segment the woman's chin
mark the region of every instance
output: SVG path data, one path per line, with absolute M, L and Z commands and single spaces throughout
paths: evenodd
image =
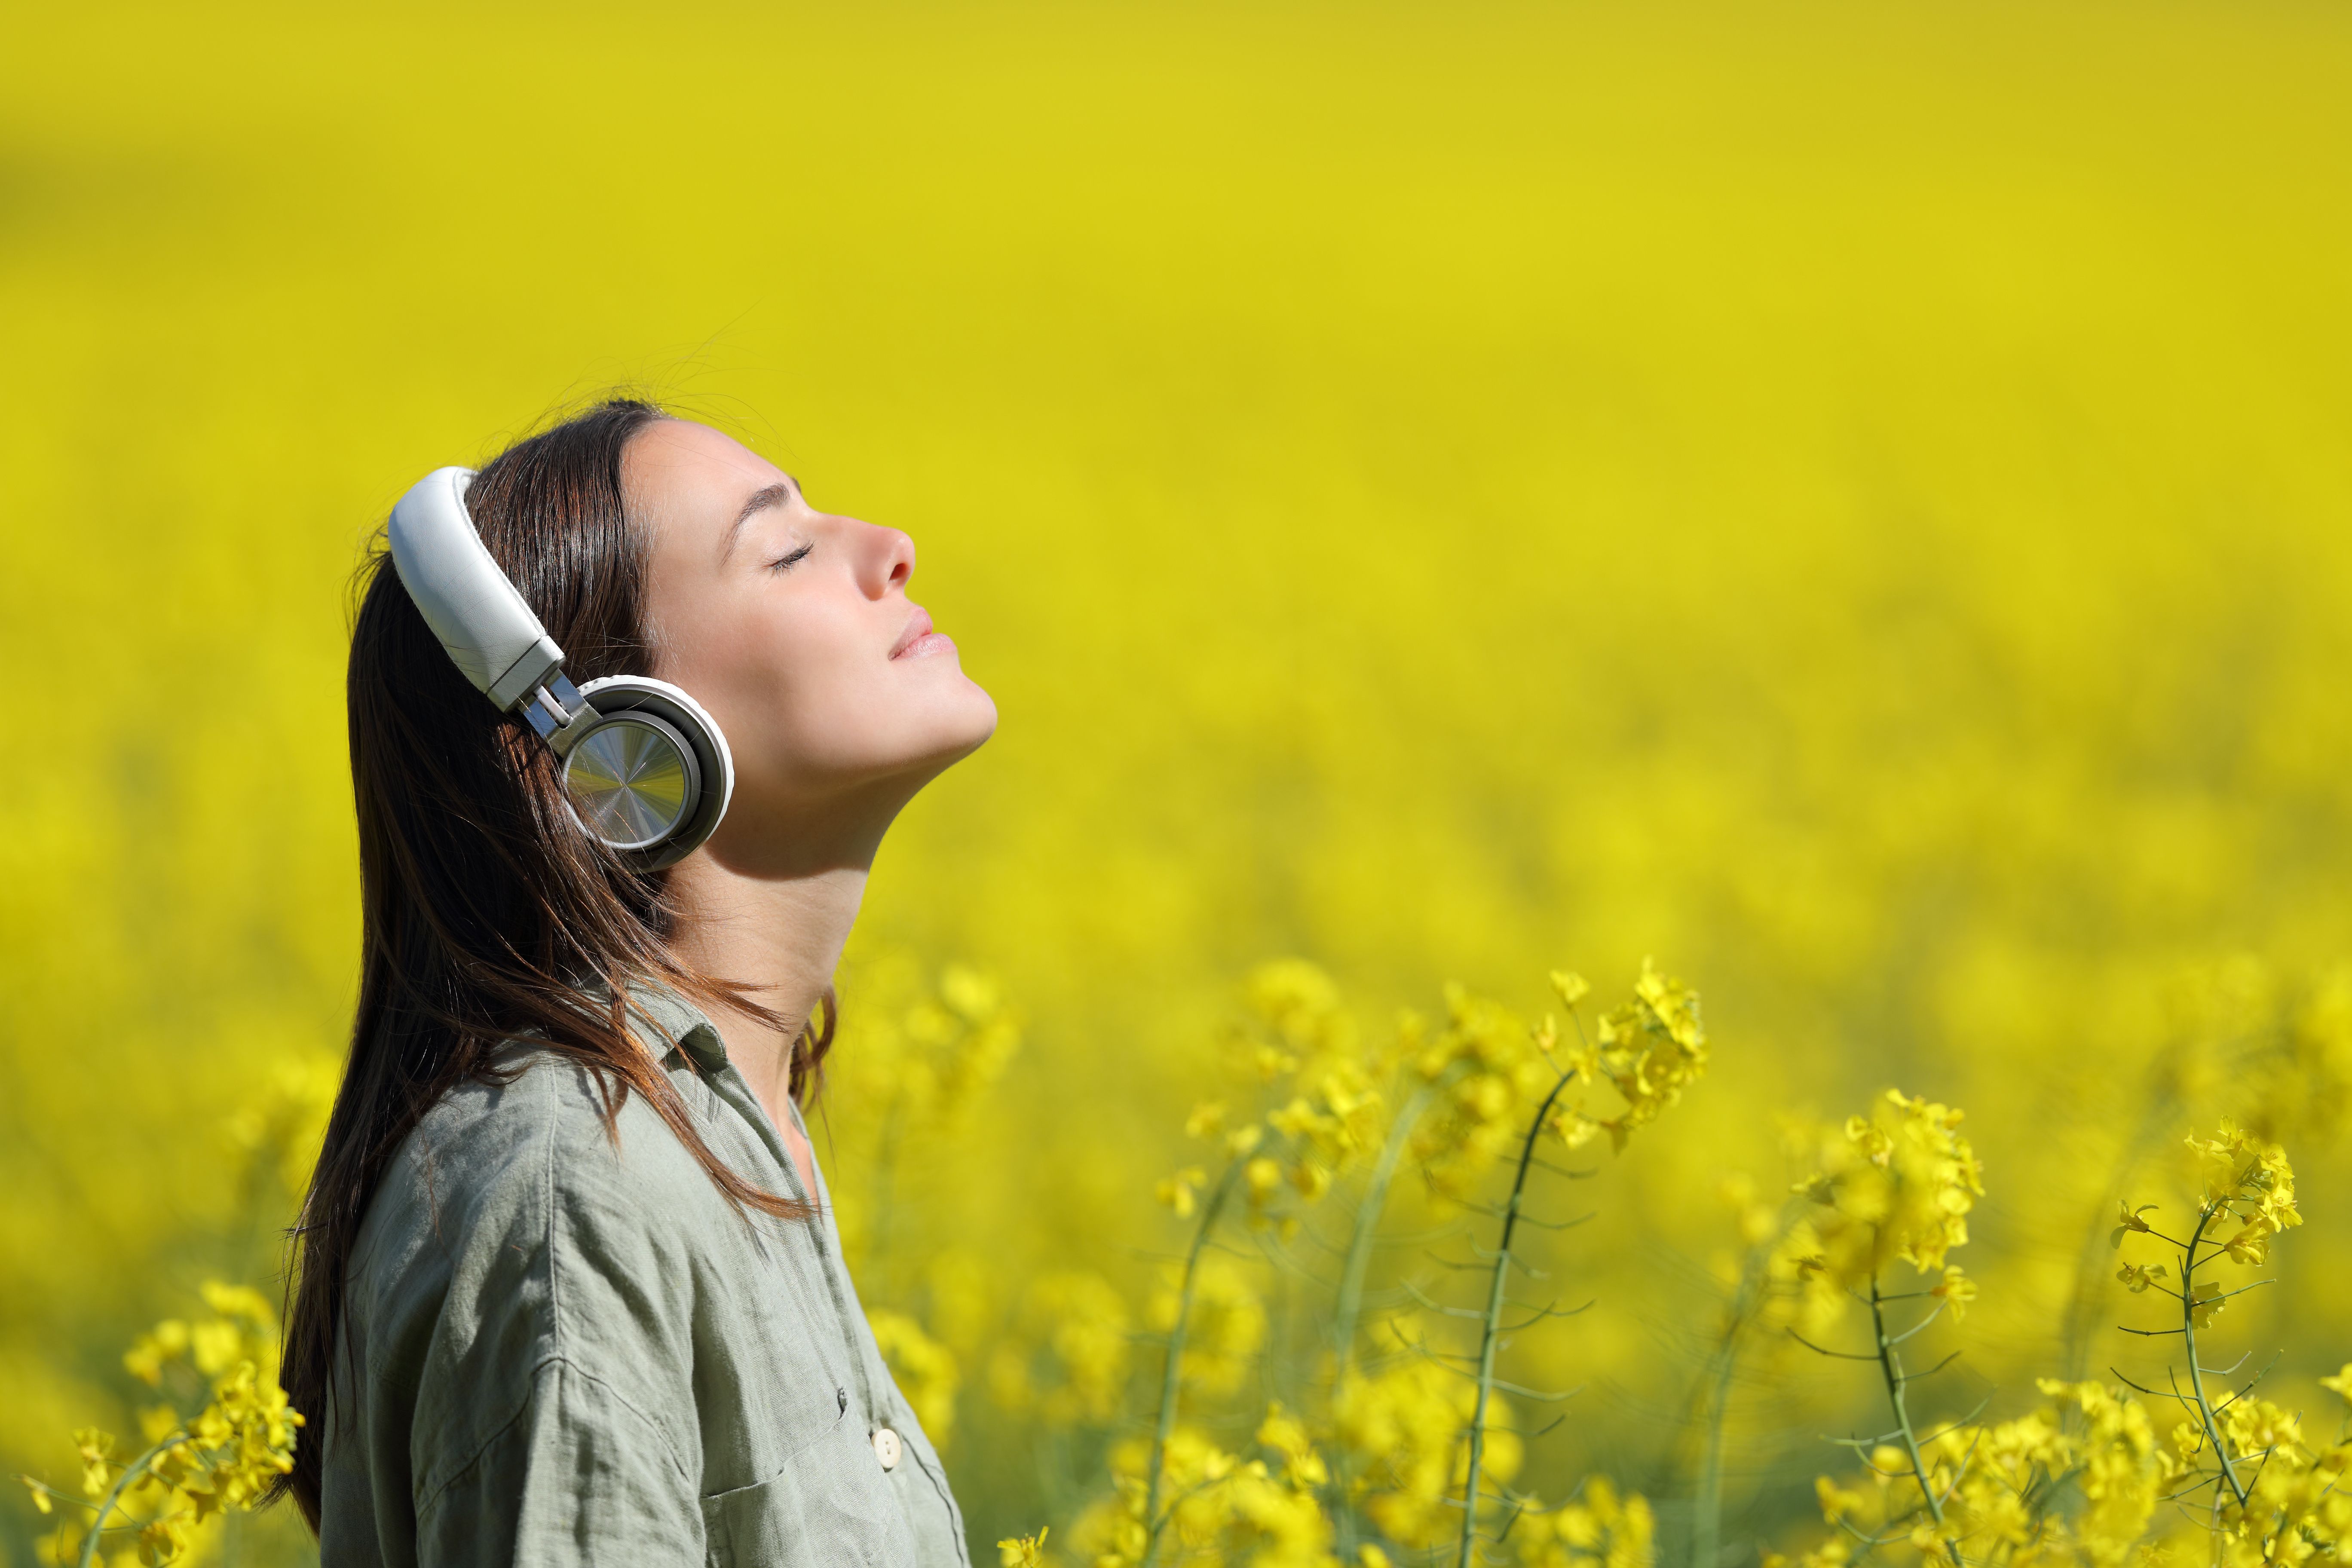
M 939 767 L 948 766 L 976 751 L 992 736 L 999 718 L 993 701 L 982 689 L 971 683 L 969 693 L 971 700 L 954 723 L 941 726 L 940 745 L 934 755 Z

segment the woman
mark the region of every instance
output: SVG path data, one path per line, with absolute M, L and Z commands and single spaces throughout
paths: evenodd
M 374 559 L 353 630 L 348 695 L 364 907 L 363 970 L 351 1058 L 304 1212 L 283 1380 L 310 1423 L 288 1486 L 319 1532 L 323 1563 L 968 1563 L 960 1518 L 937 1456 L 878 1355 L 848 1277 L 799 1107 L 815 1094 L 832 1028 L 829 984 L 884 831 L 918 789 L 993 731 L 994 706 L 905 592 L 915 552 L 906 534 L 811 509 L 790 477 L 730 438 L 643 403 L 612 401 L 510 447 L 450 500 L 562 652 L 533 710 L 500 711 L 436 640 L 433 595 Z M 590 833 L 551 721 L 577 700 L 598 677 L 651 675 L 690 694 L 732 750 L 733 793 L 709 840 L 664 869 Z

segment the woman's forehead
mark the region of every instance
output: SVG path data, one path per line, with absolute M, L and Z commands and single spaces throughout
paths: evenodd
M 658 528 L 716 542 L 734 528 L 750 502 L 762 491 L 792 482 L 780 468 L 724 433 L 691 421 L 670 419 L 647 426 L 629 446 L 624 458 L 625 480 L 633 500 Z

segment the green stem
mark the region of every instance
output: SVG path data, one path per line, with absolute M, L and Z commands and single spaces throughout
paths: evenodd
M 1938 1534 L 1945 1536 L 1944 1546 L 1953 1568 L 1962 1568 L 1958 1542 L 1948 1532 L 1943 1510 L 1926 1468 L 1907 1408 L 1906 1380 L 1902 1371 L 1900 1355 L 1886 1325 L 1884 1298 L 1874 1270 L 1871 1279 L 1871 1307 L 1874 1341 L 1890 1402 L 1916 1483 L 1920 1486 L 1927 1509 Z
M 1425 1082 L 1414 1091 L 1392 1122 L 1357 1209 L 1354 1226 L 1339 1288 L 1333 1331 L 1336 1362 L 1331 1387 L 1336 1399 L 1351 1373 L 1366 1275 L 1379 1224 L 1397 1167 L 1419 1117 L 1445 1080 Z M 1335 1445 L 1330 1458 L 1332 1510 L 1337 1522 L 1339 1555 L 1344 1563 L 1356 1557 L 1355 1521 L 1349 1500 L 1351 1468 L 1344 1446 Z
M 78 1554 L 77 1568 L 91 1568 L 105 1520 L 118 1508 L 121 1497 L 130 1485 L 166 1451 L 194 1440 L 184 1431 L 168 1436 L 147 1450 L 128 1465 L 100 1502 L 96 1505 L 96 1516 Z
M 1442 1086 L 1442 1079 L 1419 1087 L 1394 1121 L 1360 1204 L 1339 1288 L 1334 1323 L 1334 1342 L 1338 1361 L 1335 1388 L 1351 1369 L 1364 1285 L 1377 1229 L 1397 1166 L 1418 1118 Z
M 1463 1526 L 1457 1556 L 1457 1568 L 1470 1568 L 1475 1560 L 1479 1500 L 1487 1415 L 1495 1381 L 1495 1363 L 1512 1257 L 1511 1248 L 1534 1148 L 1553 1105 L 1574 1074 L 1563 1071 L 1539 1106 L 1523 1140 L 1511 1190 L 1503 1213 L 1499 1241 L 1483 1321 L 1475 1404 L 1469 1431 L 1470 1448 Z
M 1203 1207 L 1201 1219 L 1187 1255 L 1181 1281 L 1177 1313 L 1168 1347 L 1160 1399 L 1148 1469 L 1145 1513 L 1147 1542 L 1140 1568 L 1153 1568 L 1163 1522 L 1158 1515 L 1166 1451 L 1172 1434 L 1179 1400 L 1181 1361 L 1195 1289 L 1200 1258 L 1215 1223 L 1248 1156 L 1244 1154 L 1232 1159 Z
M 1696 1489 L 1689 1563 L 1692 1568 L 1719 1568 L 1722 1453 L 1729 1395 L 1738 1363 L 1740 1339 L 1755 1306 L 1765 1248 L 1752 1249 L 1716 1352 L 1713 1375 L 1706 1389 L 1706 1401 L 1699 1469 Z
M 2105 1196 L 2092 1209 L 2080 1244 L 2074 1283 L 2062 1322 L 2061 1335 L 2063 1375 L 2066 1381 L 2080 1381 L 2084 1375 L 2095 1326 L 2105 1303 L 2112 1276 L 2107 1238 L 2115 1222 L 2107 1205 L 2114 1200 Z M 2144 1100 L 2138 1121 L 2117 1153 L 2104 1193 L 2126 1189 L 2130 1175 L 2151 1149 L 2162 1141 L 2179 1115 L 2180 1102 L 2178 1094 L 2165 1086 L 2178 1082 L 2179 1048 L 2175 1045 L 2151 1067 L 2147 1075 L 2152 1087 Z
M 2239 1505 L 2242 1508 L 2249 1499 L 2246 1488 L 2240 1482 L 2204 1390 L 2196 1334 L 2193 1274 L 2198 1265 L 2196 1253 L 2207 1227 L 2222 1205 L 2201 1207 L 2197 1228 L 2192 1232 L 2183 1254 L 2180 1299 L 2182 1303 L 2184 1341 L 2191 1378 L 2192 1392 L 2207 1439 L 2210 1444 L 2223 1479 Z

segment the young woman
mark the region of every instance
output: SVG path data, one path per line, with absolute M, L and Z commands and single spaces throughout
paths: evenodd
M 310 1422 L 288 1488 L 319 1532 L 325 1564 L 968 1563 L 960 1517 L 937 1456 L 879 1356 L 852 1285 L 799 1108 L 815 1094 L 833 1027 L 829 984 L 885 829 L 921 785 L 991 735 L 995 710 L 906 590 L 916 552 L 905 533 L 812 509 L 790 477 L 724 435 L 638 402 L 613 401 L 517 444 L 450 494 L 450 529 L 470 527 L 563 657 L 531 706 L 505 711 L 488 674 L 461 670 L 412 562 L 373 561 L 353 632 L 348 682 L 364 918 L 362 975 L 350 1060 L 305 1209 L 282 1379 Z M 612 676 L 653 677 L 685 691 L 732 751 L 733 791 L 715 832 L 672 866 L 615 844 L 560 744 L 565 716 Z

